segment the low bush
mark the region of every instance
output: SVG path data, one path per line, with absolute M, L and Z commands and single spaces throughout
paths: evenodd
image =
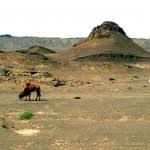
M 112 77 L 109 78 L 110 81 L 114 81 L 116 79 Z
M 134 75 L 133 78 L 137 79 L 140 78 L 136 75 Z
M 20 114 L 19 119 L 22 120 L 28 120 L 33 117 L 33 113 L 31 112 L 24 112 Z
M 77 96 L 72 99 L 81 99 L 81 97 Z

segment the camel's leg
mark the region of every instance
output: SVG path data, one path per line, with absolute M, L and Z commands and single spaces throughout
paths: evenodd
M 41 94 L 39 92 L 38 97 L 39 95 L 39 99 L 40 101 Z
M 37 96 L 35 100 L 40 100 L 40 95 L 41 94 L 37 93 Z
M 40 100 L 40 96 L 41 96 L 40 92 L 40 88 L 39 87 L 36 91 L 37 94 L 36 101 L 37 99 Z
M 41 93 L 40 94 L 41 90 L 39 89 L 39 94 L 38 92 L 39 98 L 40 101 Z
M 35 100 L 36 101 L 38 97 L 38 93 Z
M 35 100 L 37 100 L 38 96 L 38 91 L 36 90 L 37 95 Z
M 31 100 L 30 97 L 31 97 L 31 93 L 29 93 L 29 100 Z

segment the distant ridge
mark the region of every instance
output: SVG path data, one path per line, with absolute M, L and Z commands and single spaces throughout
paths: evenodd
M 9 34 L 3 34 L 5 35 L 0 35 L 0 37 L 5 38 L 12 38 L 13 36 Z
M 30 36 L 18 37 L 13 36 L 10 34 L 3 34 L 5 35 L 0 35 L 0 50 L 5 51 L 13 51 L 27 49 L 30 47 L 35 46 L 35 45 L 44 47 L 50 49 L 54 50 L 61 51 L 69 49 L 73 46 L 75 46 L 79 43 L 83 42 L 86 38 L 82 37 L 74 38 L 61 38 L 43 37 L 28 37 Z M 140 46 L 146 50 L 150 52 L 150 39 L 138 39 L 134 38 L 133 41 Z
M 87 59 L 94 60 L 96 57 L 96 60 L 100 60 L 104 59 L 109 60 L 116 59 L 125 60 L 138 59 L 143 58 L 150 57 L 150 53 L 147 52 L 142 48 L 136 44 L 129 38 L 121 27 L 117 24 L 113 22 L 109 21 L 105 21 L 100 25 L 98 26 L 93 28 L 93 29 L 87 38 L 82 42 L 81 42 L 70 49 L 68 51 L 60 53 L 58 56 L 60 59 L 64 59 L 64 60 L 68 59 L 72 60 Z
M 137 39 L 139 38 L 134 38 L 133 41 L 143 48 L 147 51 L 150 52 L 150 39 L 145 39 L 141 38 Z
M 65 50 L 72 47 L 72 45 L 73 45 L 83 40 L 85 38 L 54 38 L 38 37 L 17 37 L 13 36 L 1 35 L 0 38 L 0 50 L 6 51 L 10 51 L 23 50 L 23 49 L 25 50 L 29 48 L 30 47 L 35 46 L 39 46 L 47 48 L 47 49 L 58 50 L 58 51 Z

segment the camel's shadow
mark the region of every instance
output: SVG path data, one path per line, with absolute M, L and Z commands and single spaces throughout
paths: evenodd
M 33 101 L 31 102 L 36 101 L 34 102 L 43 101 L 49 101 L 46 99 L 42 99 L 38 100 L 32 99 L 30 100 L 19 100 L 22 101 L 28 102 Z

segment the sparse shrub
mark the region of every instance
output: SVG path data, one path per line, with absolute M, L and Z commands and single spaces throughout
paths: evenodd
M 112 77 L 109 78 L 110 81 L 114 81 L 116 79 Z
M 125 64 L 124 66 L 129 68 L 132 69 L 133 67 L 134 66 L 128 65 Z
M 129 68 L 133 68 L 134 67 L 130 65 L 126 66 Z
M 77 45 L 78 44 L 74 44 L 73 47 L 76 47 Z
M 7 128 L 7 126 L 3 124 L 2 127 L 3 128 Z
M 133 87 L 128 87 L 129 90 L 133 89 L 131 88 Z
M 22 120 L 28 120 L 33 117 L 33 113 L 31 112 L 24 112 L 20 114 L 19 119 Z
M 72 99 L 81 99 L 81 97 L 77 96 Z
M 133 78 L 137 79 L 140 78 L 136 75 L 134 75 Z

